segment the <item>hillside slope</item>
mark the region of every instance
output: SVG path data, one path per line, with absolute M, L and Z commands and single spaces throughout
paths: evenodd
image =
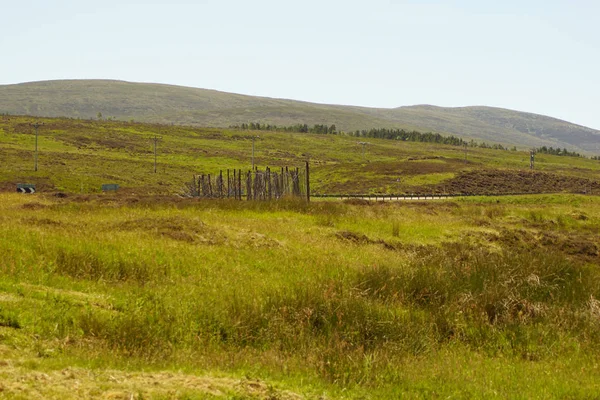
M 565 143 L 566 147 L 573 146 L 588 151 L 596 152 L 600 151 L 600 131 L 553 118 L 536 114 L 514 111 L 505 109 L 479 106 L 475 107 L 446 108 L 431 106 L 401 107 L 393 111 L 396 119 L 405 121 L 410 124 L 425 123 L 429 129 L 472 137 L 478 137 L 487 141 L 499 141 L 534 145 L 539 141 L 557 141 Z M 521 137 L 531 140 L 531 142 L 519 141 Z
M 95 118 L 99 111 L 103 116 L 128 120 L 221 127 L 255 121 L 280 125 L 289 125 L 298 123 L 317 124 L 335 124 L 339 129 L 350 131 L 373 128 L 402 128 L 453 134 L 481 141 L 496 142 L 520 146 L 556 146 L 589 153 L 600 153 L 600 131 L 545 116 L 497 108 L 483 107 L 446 108 L 430 106 L 416 106 L 387 109 L 317 104 L 298 101 L 233 94 L 210 90 L 159 84 L 137 83 L 103 80 L 65 80 L 26 83 L 0 86 L 0 113 L 46 116 L 62 116 L 78 118 Z
M 176 126 L 157 124 L 17 116 L 1 116 L 0 122 L 0 191 L 14 191 L 17 183 L 34 183 L 39 191 L 57 191 L 86 193 L 99 191 L 102 184 L 115 183 L 135 192 L 169 194 L 178 193 L 195 173 L 218 174 L 229 169 L 248 171 L 253 162 L 261 168 L 302 167 L 308 159 L 311 164 L 311 186 L 313 194 L 475 193 L 479 194 L 502 193 L 521 193 L 588 192 L 600 193 L 600 161 L 583 158 L 541 154 L 537 156 L 535 174 L 529 171 L 529 154 L 525 151 L 511 151 L 469 147 L 466 156 L 463 147 L 397 140 L 369 139 L 370 146 L 362 148 L 355 137 L 340 135 L 306 134 Z M 35 132 L 31 125 L 34 121 L 43 122 L 38 134 L 39 170 L 34 172 Z M 157 147 L 157 172 L 154 173 L 153 139 L 160 136 Z M 252 136 L 261 136 L 255 142 L 254 158 L 252 150 Z

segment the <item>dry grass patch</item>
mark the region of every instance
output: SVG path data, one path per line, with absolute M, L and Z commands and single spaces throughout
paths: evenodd
M 160 372 L 152 373 L 126 372 L 115 370 L 106 370 L 102 371 L 72 368 L 43 372 L 30 370 L 21 366 L 22 362 L 0 362 L 0 398 L 41 399 L 121 399 L 125 400 L 158 399 L 219 399 L 217 398 L 299 400 L 305 397 L 295 393 L 275 388 L 264 381 L 248 379 L 237 379 L 224 377 L 198 376 L 179 373 Z

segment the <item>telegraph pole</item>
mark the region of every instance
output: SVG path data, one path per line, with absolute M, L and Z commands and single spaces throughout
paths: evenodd
M 161 137 L 157 137 L 156 134 L 153 139 L 154 149 L 154 173 L 158 172 L 157 171 L 157 144 L 158 140 L 162 139 Z
M 307 202 L 311 203 L 310 202 L 310 177 L 309 162 L 307 159 L 306 164 L 306 196 Z
M 370 143 L 366 142 L 358 142 L 359 145 L 362 145 L 362 149 L 363 161 L 365 158 L 365 146 Z
M 252 171 L 254 171 L 255 161 L 255 156 L 254 158 L 255 150 L 255 139 L 260 137 L 258 136 L 252 136 Z
M 466 165 L 467 163 L 467 144 L 465 141 L 464 146 L 464 161 Z
M 531 150 L 530 153 L 530 169 L 533 170 L 534 170 L 535 158 L 535 150 Z
M 34 163 L 34 171 L 38 171 L 38 128 L 44 124 L 42 122 L 41 124 L 37 122 L 33 124 L 30 125 L 34 127 L 35 131 L 35 144 Z

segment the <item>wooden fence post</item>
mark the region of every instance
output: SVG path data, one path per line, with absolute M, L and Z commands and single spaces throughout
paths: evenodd
M 241 176 L 241 169 L 239 169 L 238 172 L 238 179 L 237 183 L 238 191 L 238 196 L 239 200 L 242 200 L 242 193 Z
M 247 199 L 248 201 L 252 199 L 252 172 L 250 171 L 248 171 L 246 180 L 247 192 Z
M 219 177 L 219 198 L 223 198 L 224 196 L 224 187 L 223 178 L 223 174 L 222 170 L 220 170 Z
M 233 181 L 234 191 L 233 189 L 234 195 L 234 197 L 237 201 L 238 197 L 238 181 L 237 172 L 234 168 L 233 173 Z
M 310 202 L 310 182 L 309 167 L 309 163 L 310 162 L 306 161 L 306 196 L 307 202 Z
M 265 195 L 266 199 L 270 201 L 271 199 L 271 182 L 270 171 L 268 167 L 267 166 L 265 173 Z
M 289 170 L 287 166 L 285 168 L 285 193 L 286 195 L 289 194 L 290 190 L 289 181 Z

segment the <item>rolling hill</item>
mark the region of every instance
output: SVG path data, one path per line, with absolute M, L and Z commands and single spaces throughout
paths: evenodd
M 600 131 L 546 116 L 490 107 L 471 107 L 447 108 L 423 105 L 386 109 L 321 104 L 227 93 L 211 90 L 161 84 L 139 83 L 104 80 L 63 80 L 26 83 L 0 86 L 0 113 L 42 116 L 62 116 L 87 119 L 96 117 L 99 112 L 105 117 L 127 120 L 212 127 L 222 127 L 249 122 L 259 122 L 280 125 L 290 125 L 298 123 L 336 125 L 340 130 L 351 131 L 374 128 L 401 128 L 452 134 L 480 141 L 513 145 L 524 147 L 545 145 L 570 149 L 586 153 L 600 153 Z

